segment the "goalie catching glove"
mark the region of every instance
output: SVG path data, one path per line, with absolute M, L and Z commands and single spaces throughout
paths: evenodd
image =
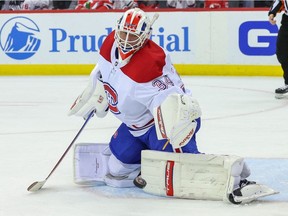
M 197 125 L 196 119 L 201 116 L 201 110 L 198 102 L 190 96 L 188 95 L 171 94 L 166 98 L 162 104 L 154 109 L 154 117 L 156 130 L 158 139 L 168 139 L 173 148 L 179 148 L 185 146 L 190 140 L 194 134 L 196 129 Z
M 89 114 L 91 111 L 96 110 L 96 116 L 101 118 L 105 117 L 109 109 L 104 87 L 99 75 L 100 74 L 98 70 L 97 69 L 97 65 L 92 72 L 90 78 L 88 85 L 85 89 L 80 96 L 77 97 L 77 98 L 71 107 L 68 114 L 69 116 L 73 115 L 80 116 L 86 119 Z

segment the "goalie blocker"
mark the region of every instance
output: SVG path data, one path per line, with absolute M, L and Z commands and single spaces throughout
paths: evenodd
M 186 145 L 190 140 L 193 136 L 196 130 L 197 124 L 196 119 L 200 117 L 202 113 L 199 104 L 196 99 L 193 98 L 189 95 L 171 94 L 163 101 L 161 105 L 157 107 L 153 110 L 153 114 L 155 122 L 156 133 L 159 140 L 163 139 L 167 139 L 174 149 L 180 148 Z M 170 114 L 173 113 L 173 115 Z
M 143 182 L 138 187 L 143 186 L 143 190 L 147 193 L 162 196 L 190 199 L 209 200 L 221 200 L 237 204 L 250 202 L 258 198 L 278 193 L 272 189 L 264 185 L 258 184 L 250 184 L 239 186 L 241 178 L 246 178 L 250 173 L 245 163 L 243 158 L 237 156 L 202 154 L 195 154 L 183 153 L 181 154 L 147 150 L 142 151 L 141 166 L 141 176 L 135 178 Z M 85 143 L 78 143 L 74 149 L 74 179 L 75 183 L 83 185 L 94 185 L 98 182 L 102 182 L 111 185 L 111 179 L 109 175 L 108 161 L 111 153 L 107 144 Z M 135 173 L 124 178 L 113 179 L 113 187 L 130 187 L 136 175 Z

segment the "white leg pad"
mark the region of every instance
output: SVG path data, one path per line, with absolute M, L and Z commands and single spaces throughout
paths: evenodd
M 102 181 L 105 175 L 109 172 L 108 165 L 108 161 L 111 154 L 108 144 L 86 143 L 79 143 L 75 145 L 74 152 L 74 182 L 77 184 L 93 184 L 93 182 Z
M 76 184 L 87 185 L 92 185 L 99 181 L 104 183 L 109 186 L 116 187 L 134 187 L 133 181 L 140 171 L 140 164 L 125 164 L 118 160 L 110 151 L 108 144 L 90 143 L 80 143 L 75 145 L 74 152 L 74 181 Z
M 142 151 L 141 168 L 141 173 L 142 177 L 147 183 L 146 187 L 143 190 L 148 193 L 163 196 L 169 196 L 181 198 L 215 200 L 224 200 L 228 202 L 228 196 L 234 189 L 235 185 L 239 184 L 241 171 L 242 172 L 244 163 L 243 158 L 236 156 L 221 155 L 201 154 L 195 154 L 183 153 L 181 154 L 147 150 Z

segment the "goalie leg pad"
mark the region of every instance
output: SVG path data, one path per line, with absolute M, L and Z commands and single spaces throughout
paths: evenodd
M 111 154 L 108 144 L 86 143 L 77 143 L 74 148 L 74 182 L 77 184 L 82 184 L 87 185 L 92 184 L 98 181 L 103 181 L 104 176 L 109 173 L 108 165 L 108 161 Z
M 142 151 L 141 166 L 141 173 L 142 177 L 147 183 L 146 187 L 143 190 L 148 193 L 163 196 L 169 196 L 181 198 L 215 200 L 224 200 L 229 202 L 228 195 L 233 192 L 235 183 L 240 181 L 240 177 L 243 167 L 243 158 L 236 156 L 231 156 L 200 154 L 194 154 L 184 153 L 180 154 L 146 150 Z
M 117 187 L 134 187 L 133 181 L 138 175 L 140 171 L 140 164 L 127 164 L 123 163 L 116 158 L 111 152 L 108 144 L 90 143 L 79 143 L 75 145 L 74 152 L 74 183 L 82 185 L 93 185 L 97 182 L 105 182 L 108 186 Z

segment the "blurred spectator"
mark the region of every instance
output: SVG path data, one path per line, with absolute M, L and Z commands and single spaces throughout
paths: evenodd
M 89 7 L 88 5 L 86 6 L 86 3 L 89 1 L 83 0 L 79 0 L 75 8 L 76 10 L 85 9 L 91 9 L 86 7 Z
M 228 5 L 228 1 L 226 0 L 205 0 L 205 8 L 215 9 L 220 8 L 226 8 L 230 7 Z
M 195 7 L 198 8 L 204 8 L 205 4 L 205 0 L 196 0 L 195 3 Z
M 71 0 L 71 2 L 68 9 L 73 9 L 71 10 L 75 9 L 78 3 L 78 0 Z
M 137 3 L 138 7 L 143 10 L 147 9 L 150 8 L 148 9 L 158 8 L 160 7 L 160 3 L 159 1 L 149 0 L 138 0 Z M 164 4 L 162 7 L 164 6 L 165 8 L 166 6 L 166 4 Z M 162 2 L 166 3 L 163 1 L 162 1 Z
M 249 8 L 253 8 L 254 6 L 254 0 L 245 0 L 243 1 L 242 2 L 242 7 Z
M 112 1 L 108 0 L 79 0 L 78 3 L 78 4 L 75 9 L 91 9 L 95 10 L 100 9 L 113 9 L 113 5 Z
M 2 10 L 2 6 L 6 3 L 5 2 L 4 0 L 0 0 L 0 10 Z
M 272 5 L 273 1 L 274 0 L 263 0 L 257 1 L 255 0 L 254 3 L 254 7 L 270 7 Z
M 24 10 L 36 10 L 51 9 L 52 5 L 52 2 L 49 0 L 25 0 L 22 5 L 21 9 Z
M 135 0 L 112 0 L 113 4 L 113 9 L 128 9 L 137 7 L 137 0 L 133 1 Z
M 5 1 L 1 1 L 2 6 L 1 9 L 2 10 L 21 10 L 22 4 L 24 0 L 17 0 L 19 1 L 11 0 L 3 0 Z
M 167 4 L 167 0 L 159 0 L 158 2 L 158 6 L 156 7 L 161 8 L 167 8 L 168 7 Z
M 72 1 L 70 0 L 61 1 L 57 0 L 53 0 L 52 3 L 53 1 L 53 9 L 61 9 L 59 10 L 64 9 L 69 9 L 70 5 Z
M 195 7 L 195 0 L 167 0 L 167 6 L 170 8 L 182 8 Z
M 137 2 L 132 0 L 87 0 L 79 0 L 78 3 L 78 4 L 75 9 L 95 9 L 93 10 L 102 9 L 126 9 L 133 8 L 138 6 Z
M 254 7 L 254 0 L 244 0 L 242 1 L 232 0 L 227 1 L 229 2 L 229 8 L 236 8 L 241 7 L 250 8 Z

